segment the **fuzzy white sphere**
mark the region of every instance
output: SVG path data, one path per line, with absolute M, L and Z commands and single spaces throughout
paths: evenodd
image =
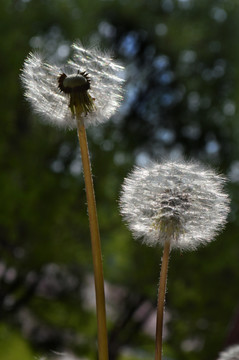
M 229 210 L 229 199 L 223 188 L 225 178 L 217 174 L 211 169 L 207 168 L 196 162 L 176 161 L 166 161 L 159 163 L 152 162 L 149 166 L 144 168 L 136 167 L 134 169 L 124 181 L 121 194 L 120 203 L 121 214 L 127 223 L 135 238 L 139 238 L 145 243 L 152 246 L 159 244 L 164 245 L 165 241 L 170 241 L 172 248 L 178 248 L 182 250 L 191 250 L 196 249 L 199 245 L 204 244 L 212 240 L 218 232 L 224 227 Z
M 102 123 L 107 120 L 113 115 L 120 105 L 122 98 L 122 94 L 123 74 L 124 68 L 113 61 L 110 55 L 102 52 L 97 48 L 84 48 L 79 42 L 72 45 L 74 53 L 72 60 L 69 60 L 65 67 L 64 73 L 68 76 L 71 77 L 79 72 L 85 72 L 89 75 L 90 83 L 89 95 L 94 103 L 94 111 L 90 112 L 86 115 L 84 120 L 86 126 Z M 63 72 L 61 67 L 49 64 L 44 61 L 42 55 L 38 53 L 30 53 L 25 61 L 21 75 L 26 97 L 30 102 L 34 111 L 41 116 L 42 120 L 57 126 L 65 128 L 76 128 L 76 121 L 69 107 L 69 95 L 60 91 L 58 81 L 59 75 Z

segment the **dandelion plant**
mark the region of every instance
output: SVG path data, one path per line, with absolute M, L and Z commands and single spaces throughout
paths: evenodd
M 86 133 L 85 127 L 102 123 L 108 119 L 119 107 L 122 97 L 122 67 L 112 60 L 109 54 L 103 53 L 97 48 L 86 49 L 79 43 L 74 43 L 73 48 L 73 58 L 67 62 L 63 70 L 59 66 L 46 63 L 40 53 L 31 53 L 25 61 L 21 76 L 22 81 L 25 88 L 25 96 L 30 102 L 34 111 L 40 115 L 42 120 L 57 126 L 69 129 L 77 129 L 80 146 L 85 182 L 91 238 L 92 252 L 95 282 L 98 334 L 98 344 L 99 360 L 108 360 L 108 348 L 103 271 L 100 238 L 94 191 Z
M 163 316 L 169 256 L 171 249 L 194 250 L 199 246 L 210 242 L 224 226 L 229 210 L 229 199 L 223 188 L 225 180 L 222 176 L 196 162 L 176 161 L 166 160 L 160 163 L 152 162 L 145 168 L 136 167 L 124 181 L 121 194 L 120 203 L 121 212 L 135 238 L 140 239 L 146 244 L 150 246 L 160 245 L 164 247 L 159 284 L 157 312 L 156 339 L 155 360 L 162 360 L 162 336 Z

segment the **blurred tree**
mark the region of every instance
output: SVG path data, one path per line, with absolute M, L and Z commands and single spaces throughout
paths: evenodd
M 76 134 L 72 132 L 64 133 L 39 123 L 24 100 L 19 82 L 19 71 L 26 56 L 31 49 L 43 50 L 52 60 L 62 63 L 70 56 L 70 43 L 78 37 L 83 41 L 100 42 L 106 47 L 111 47 L 127 66 L 127 84 L 125 100 L 120 113 L 104 126 L 89 129 L 89 145 L 91 152 L 103 246 L 105 274 L 107 285 L 111 359 L 126 359 L 151 358 L 154 347 L 152 333 L 148 330 L 153 318 L 161 252 L 133 242 L 118 214 L 117 200 L 123 178 L 135 162 L 142 165 L 152 157 L 188 155 L 212 163 L 229 175 L 231 180 L 229 188 L 233 200 L 230 225 L 215 243 L 195 253 L 172 254 L 168 284 L 167 307 L 168 318 L 166 330 L 165 354 L 172 359 L 216 358 L 228 335 L 228 328 L 239 302 L 237 284 L 239 279 L 237 234 L 238 230 L 238 183 L 239 179 L 237 104 L 239 93 L 238 69 L 237 65 L 239 56 L 237 43 L 239 6 L 235 0 L 194 1 L 190 0 L 85 1 L 4 0 L 0 3 L 1 49 L 0 65 L 1 77 L 1 116 L 3 125 L 0 135 L 1 192 L 2 210 L 0 217 L 0 246 L 2 256 L 0 266 L 0 309 L 3 323 L 0 329 L 0 343 L 12 344 L 11 357 L 31 358 L 32 350 L 45 353 L 53 349 L 59 351 L 70 348 L 80 355 L 94 358 L 96 325 L 92 301 L 91 256 L 83 180 Z M 0 358 L 6 360 L 7 353 L 3 351 Z M 238 333 L 232 340 L 239 342 Z

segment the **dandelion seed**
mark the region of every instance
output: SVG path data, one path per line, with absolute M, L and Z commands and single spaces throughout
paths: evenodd
M 64 72 L 59 66 L 49 64 L 44 61 L 42 55 L 38 53 L 31 53 L 25 61 L 21 75 L 21 77 L 25 90 L 25 95 L 32 105 L 34 110 L 40 115 L 43 120 L 60 127 L 72 129 L 77 127 L 76 118 L 76 112 L 81 113 L 84 120 L 85 126 L 97 124 L 104 122 L 112 116 L 119 107 L 122 99 L 123 72 L 124 68 L 111 59 L 110 54 L 102 53 L 98 48 L 86 49 L 79 43 L 74 43 L 73 48 L 74 53 L 73 57 L 65 66 Z
M 220 353 L 219 356 L 218 360 L 239 360 L 239 346 L 238 344 L 230 347 Z
M 151 246 L 159 244 L 164 245 L 166 241 L 170 242 L 171 248 L 178 248 L 182 250 L 189 249 L 196 249 L 199 245 L 204 244 L 212 240 L 217 233 L 224 227 L 229 210 L 229 201 L 228 197 L 223 190 L 225 179 L 210 169 L 205 167 L 198 163 L 194 162 L 187 162 L 165 161 L 160 164 L 152 163 L 146 168 L 135 168 L 129 176 L 125 179 L 122 190 L 120 203 L 121 213 L 128 224 L 135 238 L 140 238 L 145 243 Z
M 160 276 L 158 297 L 156 331 L 155 352 L 155 360 L 162 360 L 162 338 L 163 316 L 170 249 L 175 248 L 184 249 L 196 249 L 200 244 L 204 244 L 212 240 L 216 233 L 224 227 L 229 210 L 229 200 L 223 189 L 225 179 L 213 171 L 195 162 L 187 162 L 165 161 L 160 164 L 152 163 L 146 168 L 136 167 L 125 180 L 122 189 L 120 203 L 121 212 L 135 238 L 141 239 L 150 246 L 160 244 L 164 246 Z

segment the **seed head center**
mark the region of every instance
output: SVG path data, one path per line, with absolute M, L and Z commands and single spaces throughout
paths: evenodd
M 75 93 L 78 92 L 78 93 L 89 90 L 90 88 L 90 80 L 88 74 L 85 72 L 81 72 L 81 74 L 78 70 L 77 74 L 72 74 L 67 76 L 65 73 L 60 74 L 58 78 L 58 86 L 61 91 L 67 94 Z
M 72 74 L 67 76 L 64 72 L 58 76 L 58 86 L 61 91 L 69 96 L 70 101 L 69 102 L 69 107 L 74 117 L 77 113 L 86 115 L 91 112 L 95 111 L 94 100 L 88 92 L 90 88 L 90 79 L 87 73 L 78 71 L 77 74 Z
M 66 77 L 63 81 L 63 86 L 67 88 L 72 88 L 81 87 L 83 85 L 87 84 L 87 79 L 83 76 L 80 74 L 76 74 L 78 75 L 70 75 Z

